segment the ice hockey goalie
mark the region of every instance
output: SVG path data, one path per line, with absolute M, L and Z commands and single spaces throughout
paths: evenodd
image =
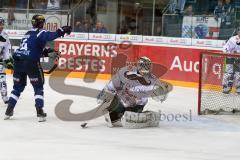
M 152 111 L 143 111 L 144 108 L 148 101 L 148 98 L 151 97 L 155 100 L 162 102 L 166 100 L 168 94 L 172 89 L 172 85 L 166 82 L 161 81 L 157 78 L 151 73 L 152 67 L 152 63 L 149 58 L 144 56 L 139 59 L 136 66 L 132 66 L 132 65 L 121 68 L 113 77 L 98 96 L 99 101 L 106 99 L 110 93 L 115 95 L 108 109 L 108 113 L 105 115 L 105 119 L 109 127 L 117 127 L 121 126 L 127 128 L 136 128 L 155 127 L 159 125 L 160 117 L 160 113 Z

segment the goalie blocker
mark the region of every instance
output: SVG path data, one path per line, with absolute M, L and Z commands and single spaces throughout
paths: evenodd
M 156 112 L 150 111 L 143 112 L 144 108 L 148 101 L 148 98 L 151 97 L 155 100 L 162 102 L 166 100 L 168 94 L 172 89 L 172 85 L 163 81 L 159 81 L 151 72 L 152 68 L 152 64 L 149 58 L 145 57 L 141 57 L 138 62 L 136 66 L 127 66 L 120 69 L 113 77 L 103 90 L 98 96 L 98 100 L 104 100 L 109 97 L 107 95 L 110 93 L 115 95 L 111 103 L 107 109 L 109 113 L 105 114 L 105 119 L 109 127 L 117 127 L 122 126 L 126 128 L 135 128 L 154 127 L 158 126 L 160 119 L 160 113 Z

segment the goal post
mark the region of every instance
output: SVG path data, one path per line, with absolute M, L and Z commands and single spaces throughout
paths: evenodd
M 207 51 L 200 53 L 199 68 L 199 79 L 198 102 L 198 113 L 199 115 L 203 114 L 207 114 L 230 113 L 234 113 L 240 111 L 240 94 L 239 96 L 236 92 L 235 81 L 235 76 L 234 75 L 233 81 L 233 86 L 231 91 L 229 94 L 223 93 L 223 79 L 226 66 L 226 58 L 232 58 L 236 60 L 240 59 L 240 55 L 236 54 L 225 54 L 221 52 Z M 233 70 L 235 70 L 235 66 L 239 64 L 234 64 Z M 240 62 L 239 65 L 240 67 Z

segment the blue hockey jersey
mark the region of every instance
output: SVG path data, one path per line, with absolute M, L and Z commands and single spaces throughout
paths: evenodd
M 17 49 L 13 55 L 14 60 L 15 59 L 24 60 L 36 61 L 40 61 L 40 58 L 42 55 L 43 50 L 47 42 L 47 41 L 51 41 L 57 38 L 62 36 L 61 32 L 51 32 L 41 29 L 33 28 L 25 34 L 21 41 L 20 47 Z

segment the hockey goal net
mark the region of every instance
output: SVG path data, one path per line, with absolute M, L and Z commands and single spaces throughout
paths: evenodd
M 240 55 L 232 54 L 225 54 L 216 52 L 212 52 L 206 51 L 208 52 L 201 53 L 200 57 L 199 78 L 199 83 L 198 106 L 198 114 L 218 114 L 239 113 L 240 109 L 240 95 L 236 94 L 235 83 L 235 78 L 233 78 L 233 86 L 231 92 L 228 94 L 223 93 L 223 83 L 224 73 L 226 69 L 226 59 L 228 58 L 232 58 L 236 59 L 240 58 Z

